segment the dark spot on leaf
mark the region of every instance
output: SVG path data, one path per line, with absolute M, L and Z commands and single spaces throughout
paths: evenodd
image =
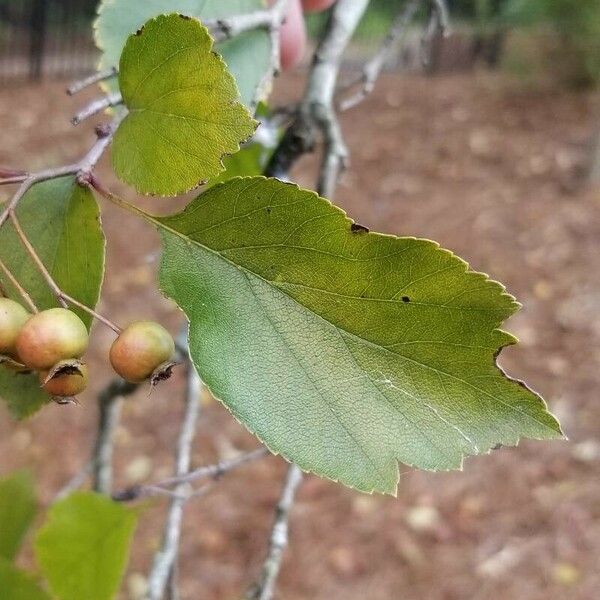
M 271 207 L 266 207 L 266 210 L 267 214 L 270 214 L 272 210 Z
M 136 36 L 140 36 L 143 33 L 144 29 L 145 26 L 143 26 L 139 28 L 135 33 Z
M 497 443 L 490 449 L 495 450 L 497 450 L 503 447 L 503 444 L 501 443 Z
M 369 231 L 370 230 L 366 227 L 357 223 L 352 223 L 350 228 L 351 232 L 359 234 L 368 233 Z
M 185 20 L 191 20 L 191 17 L 187 15 L 181 14 L 179 14 L 179 17 Z
M 410 298 L 407 296 L 402 296 L 401 300 L 405 303 L 409 303 L 410 302 Z

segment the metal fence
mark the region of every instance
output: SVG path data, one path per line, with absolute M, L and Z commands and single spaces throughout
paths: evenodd
M 98 52 L 94 45 L 91 28 L 98 0 L 0 0 L 0 82 L 18 79 L 38 80 L 45 77 L 59 78 L 72 77 L 91 72 L 97 63 Z M 491 65 L 489 50 L 493 51 L 492 58 L 500 53 L 502 38 L 480 39 L 471 31 L 458 32 L 450 39 L 439 39 L 435 41 L 427 68 L 428 73 L 462 70 L 470 68 L 478 61 L 483 60 Z M 361 26 L 353 48 L 348 54 L 346 66 L 351 67 L 361 63 L 377 48 L 386 32 L 394 15 L 399 11 L 405 0 L 372 0 L 372 4 Z M 422 55 L 420 27 L 416 25 L 387 68 L 409 70 L 420 70 Z M 448 2 L 452 10 L 460 8 L 458 0 Z M 309 29 L 314 36 L 318 29 L 314 20 Z M 323 22 L 324 14 L 316 17 Z M 467 4 L 474 0 L 460 0 Z
M 65 77 L 91 71 L 95 66 L 98 55 L 93 43 L 90 27 L 98 0 L 0 0 L 0 80 L 17 79 L 39 79 L 46 76 L 57 77 Z

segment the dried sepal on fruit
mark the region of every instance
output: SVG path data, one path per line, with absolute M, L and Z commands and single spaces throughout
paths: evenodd
M 43 370 L 38 373 L 41 386 L 48 393 L 53 396 L 60 397 L 72 397 L 78 395 L 86 389 L 89 375 L 87 365 L 81 361 L 76 359 L 66 359 L 59 362 L 49 370 Z
M 175 343 L 169 332 L 158 323 L 150 321 L 138 321 L 131 324 L 121 332 L 110 349 L 110 361 L 115 371 L 125 380 L 134 383 L 140 383 L 151 378 L 153 374 L 160 366 L 173 358 L 175 351 Z

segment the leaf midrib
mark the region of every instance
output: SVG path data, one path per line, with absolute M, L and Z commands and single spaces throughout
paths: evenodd
M 140 209 L 136 208 L 140 215 L 156 226 L 178 237 L 188 244 L 201 248 L 235 267 L 245 274 L 248 273 L 272 286 L 309 312 L 316 316 L 338 331 L 342 332 L 364 344 L 371 346 L 379 350 L 393 355 L 439 374 L 455 380 L 482 394 L 492 400 L 500 403 L 509 409 L 533 420 L 536 424 L 548 429 L 556 434 L 560 432 L 526 412 L 522 411 L 516 406 L 510 404 L 469 382 L 456 376 L 421 362 L 361 337 L 334 323 L 314 311 L 267 279 L 247 268 L 234 262 L 215 250 L 165 224 L 164 222 Z M 496 328 L 497 331 L 503 332 L 503 330 Z

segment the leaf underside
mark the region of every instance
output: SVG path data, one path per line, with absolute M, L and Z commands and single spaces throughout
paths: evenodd
M 32 187 L 19 203 L 17 213 L 21 226 L 44 264 L 63 291 L 90 307 L 94 307 L 98 300 L 103 279 L 105 243 L 98 205 L 89 189 L 79 186 L 72 175 L 37 184 Z M 57 301 L 19 240 L 11 223 L 7 222 L 0 231 L 0 257 L 31 296 L 40 310 L 58 306 Z M 34 413 L 49 400 L 49 396 L 41 390 L 37 376 L 17 374 L 0 365 L 0 398 L 5 400 L 14 416 L 23 418 Z M 17 301 L 22 301 L 18 293 L 0 272 L 0 280 L 10 296 Z M 91 318 L 89 314 L 74 307 L 73 309 L 89 328 L 91 324 Z
M 205 27 L 195 20 L 173 14 L 149 20 L 140 31 L 128 39 L 120 59 L 119 82 L 124 102 L 129 111 L 115 134 L 112 152 L 113 166 L 118 176 L 142 193 L 167 196 L 181 194 L 224 171 L 223 156 L 239 151 L 240 143 L 252 136 L 256 123 L 239 100 L 235 82 L 219 55 L 212 51 L 212 40 Z
M 129 0 L 104 0 L 99 6 L 97 19 L 94 26 L 95 40 L 102 53 L 99 68 L 103 70 L 118 66 L 120 56 L 128 36 L 138 30 L 148 20 L 161 14 L 176 12 L 205 20 L 245 14 L 264 8 L 262 0 L 174 0 L 146 0 L 142 2 L 133 2 Z M 223 57 L 236 80 L 242 101 L 249 107 L 255 104 L 257 89 L 263 77 L 270 67 L 271 49 L 269 34 L 263 27 L 240 35 L 233 39 L 216 45 L 216 49 Z M 113 84 L 113 91 L 117 91 L 117 86 Z
M 544 439 L 562 437 L 559 425 L 540 397 L 520 383 L 506 377 L 494 362 L 500 348 L 517 340 L 497 327 L 519 307 L 500 284 L 470 270 L 465 262 L 431 241 L 372 233 L 348 219 L 342 211 L 313 193 L 279 181 L 252 177 L 235 179 L 207 190 L 178 215 L 151 219 L 160 229 L 164 248 L 160 276 L 162 290 L 179 304 L 190 320 L 190 353 L 198 372 L 216 397 L 272 450 L 307 470 L 366 492 L 395 493 L 399 476 L 398 462 L 427 470 L 460 469 L 464 456 L 485 453 L 498 444 L 515 445 L 521 437 Z
M 127 562 L 130 545 L 137 521 L 137 513 L 103 496 L 90 492 L 77 492 L 54 504 L 50 509 L 46 523 L 39 531 L 35 543 L 36 558 L 55 595 L 62 600 L 110 600 L 117 592 Z

